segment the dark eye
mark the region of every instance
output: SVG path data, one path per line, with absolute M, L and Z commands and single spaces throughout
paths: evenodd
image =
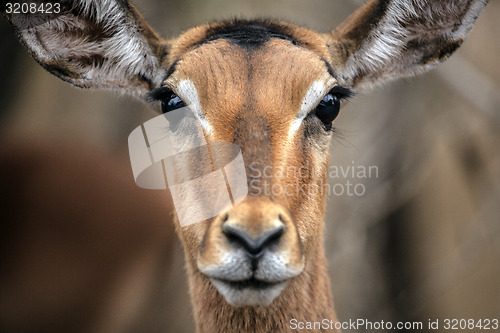
M 185 104 L 176 94 L 172 93 L 168 98 L 163 99 L 161 107 L 162 109 L 162 113 L 164 114 L 166 113 L 182 107 L 186 106 Z
M 338 96 L 334 94 L 329 93 L 321 100 L 315 111 L 315 113 L 320 120 L 327 125 L 331 125 L 334 119 L 338 116 L 340 109 L 340 100 Z

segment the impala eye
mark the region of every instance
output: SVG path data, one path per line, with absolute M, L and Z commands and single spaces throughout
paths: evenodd
M 166 113 L 185 106 L 187 105 L 175 94 L 171 92 L 170 96 L 162 100 L 162 106 L 161 104 L 162 113 L 164 114 Z
M 335 94 L 329 93 L 322 99 L 317 107 L 316 106 L 315 112 L 316 116 L 324 123 L 330 126 L 334 119 L 338 116 L 340 109 L 340 97 Z

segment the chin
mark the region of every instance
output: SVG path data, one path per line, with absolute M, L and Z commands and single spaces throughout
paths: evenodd
M 266 282 L 253 279 L 241 281 L 231 281 L 211 278 L 211 281 L 216 288 L 223 296 L 228 303 L 234 306 L 240 307 L 249 306 L 269 306 L 281 293 L 287 285 L 289 281 L 270 282 Z

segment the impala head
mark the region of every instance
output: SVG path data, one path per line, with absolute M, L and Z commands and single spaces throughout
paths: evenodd
M 172 40 L 163 40 L 155 34 L 132 5 L 120 0 L 63 0 L 62 13 L 48 17 L 37 15 L 8 15 L 19 36 L 39 63 L 55 75 L 79 87 L 117 89 L 162 106 L 164 113 L 186 104 L 199 121 L 209 142 L 232 142 L 240 147 L 245 164 L 250 192 L 244 201 L 211 219 L 177 229 L 185 248 L 190 272 L 200 281 L 211 282 L 231 305 L 268 305 L 295 279 L 309 268 L 322 245 L 322 220 L 325 208 L 325 191 L 299 191 L 300 185 L 322 187 L 326 182 L 329 144 L 333 131 L 332 123 L 339 111 L 341 100 L 378 83 L 423 72 L 445 59 L 459 47 L 486 1 L 426 1 L 420 0 L 370 1 L 332 32 L 322 34 L 282 22 L 265 20 L 223 22 L 197 27 Z M 306 167 L 306 175 L 292 172 L 267 177 L 269 170 L 297 170 Z

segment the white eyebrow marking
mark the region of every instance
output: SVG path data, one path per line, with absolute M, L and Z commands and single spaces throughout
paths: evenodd
M 300 110 L 291 125 L 288 134 L 290 138 L 300 126 L 302 122 L 312 109 L 318 102 L 326 93 L 326 88 L 325 84 L 321 81 L 314 81 L 306 92 L 305 96 L 302 101 Z
M 193 111 L 200 122 L 202 126 L 208 133 L 212 134 L 213 130 L 211 126 L 205 117 L 201 107 L 198 94 L 193 82 L 187 79 L 180 82 L 177 87 L 177 92 L 179 96 L 182 100 L 186 101 Z

